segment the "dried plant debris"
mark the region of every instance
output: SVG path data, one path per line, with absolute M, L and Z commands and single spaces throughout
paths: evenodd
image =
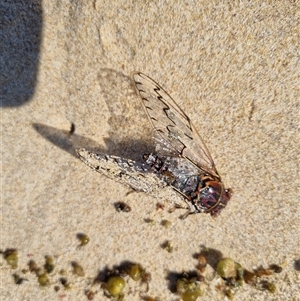
M 36 273 L 37 275 L 39 268 L 38 266 L 34 260 L 30 260 L 28 263 L 29 271 L 33 273 Z
M 22 284 L 25 280 L 27 281 L 29 280 L 22 277 L 16 273 L 13 274 L 14 282 L 14 283 L 18 285 Z
M 144 271 L 143 272 L 141 275 L 142 276 L 141 279 L 142 283 L 145 283 L 147 286 L 146 292 L 150 291 L 149 290 L 149 283 L 151 282 L 152 278 L 151 273 Z
M 46 255 L 45 257 L 45 261 L 46 261 L 44 265 L 45 272 L 46 271 L 49 275 L 49 273 L 53 272 L 55 265 L 54 266 L 54 261 L 53 257 Z
M 18 253 L 17 249 L 9 248 L 11 249 L 7 249 L 3 252 L 1 252 L 8 265 L 10 265 L 12 269 L 17 269 L 18 265 Z
M 132 210 L 130 206 L 127 204 L 123 202 L 116 202 L 114 205 L 116 210 L 118 211 L 116 212 L 125 212 L 127 213 L 131 211 Z
M 264 268 L 260 266 L 252 271 L 245 270 L 244 275 L 244 279 L 245 283 L 246 283 L 256 288 L 256 289 L 264 291 L 265 290 L 271 293 L 275 293 L 276 289 L 276 287 L 275 283 L 270 282 L 269 279 L 265 279 L 269 277 L 270 277 L 275 273 L 277 274 L 282 272 L 282 267 L 279 265 L 275 264 L 271 264 L 268 268 Z
M 95 296 L 95 292 L 92 290 L 89 290 L 85 291 L 85 294 L 88 300 L 93 300 Z
M 79 247 L 80 247 L 84 246 L 88 244 L 90 240 L 89 236 L 83 233 L 77 233 L 77 235 L 76 236 L 80 243 Z
M 83 267 L 78 263 L 76 261 L 72 261 L 71 264 L 73 268 L 73 274 L 78 276 L 80 277 L 84 277 L 85 275 Z
M 224 281 L 224 286 L 220 285 L 218 288 L 230 299 L 232 299 L 236 292 L 243 284 L 243 279 L 244 271 L 241 265 L 230 258 L 223 258 L 218 262 L 216 270 L 218 274 Z
M 132 264 L 128 269 L 128 274 L 131 278 L 132 279 L 135 281 L 136 281 L 140 280 L 143 272 L 143 270 L 139 264 Z
M 162 220 L 161 225 L 167 229 L 171 227 L 172 226 L 172 222 L 168 220 Z
M 144 301 L 160 301 L 160 299 L 148 296 L 141 296 L 141 299 Z
M 201 280 L 200 282 L 197 276 L 191 276 L 187 274 L 183 274 L 181 277 L 177 278 L 176 285 L 176 291 L 180 296 L 183 301 L 194 301 L 203 294 L 203 292 L 200 286 Z
M 61 283 L 64 288 L 65 289 L 67 290 L 71 288 L 71 284 L 69 282 L 67 278 L 63 277 L 61 277 L 60 279 L 59 277 L 59 282 Z
M 108 280 L 106 284 L 106 288 L 109 294 L 113 296 L 114 297 L 119 297 L 119 299 L 122 295 L 122 292 L 125 287 L 125 281 L 123 277 L 117 276 L 111 276 Z
M 275 284 L 270 282 L 266 280 L 262 280 L 257 283 L 256 288 L 262 291 L 266 291 L 265 290 L 271 293 L 275 293 L 276 289 L 276 285 Z
M 161 246 L 161 247 L 167 251 L 169 253 L 173 253 L 174 249 L 173 245 L 172 245 L 171 241 L 168 240 L 164 242 Z
M 50 283 L 50 281 L 48 277 L 47 273 L 43 273 L 39 275 L 38 276 L 38 281 L 41 286 L 48 286 Z
M 161 300 L 157 297 L 145 296 L 141 296 L 141 299 L 144 301 L 159 301 Z
M 67 271 L 65 269 L 61 269 L 59 272 L 59 275 L 64 276 L 68 275 L 67 274 Z
M 31 259 L 27 262 L 28 268 L 16 270 L 18 268 L 18 253 L 17 249 L 7 249 L 4 251 L 0 251 L 3 257 L 10 267 L 16 271 L 12 274 L 13 280 L 16 285 L 20 285 L 30 280 L 32 274 L 36 274 L 37 284 L 45 288 L 53 287 L 56 292 L 67 291 L 76 287 L 73 282 L 69 282 L 69 279 L 76 279 L 76 276 L 82 277 L 87 286 L 81 291 L 87 300 L 94 300 L 97 293 L 101 293 L 109 299 L 116 301 L 129 300 L 131 294 L 134 290 L 133 287 L 137 284 L 143 287 L 140 291 L 140 299 L 146 301 L 160 301 L 160 299 L 147 295 L 152 277 L 150 273 L 143 268 L 141 264 L 135 262 L 125 261 L 111 269 L 105 268 L 95 277 L 89 277 L 85 275 L 84 268 L 76 261 L 71 261 L 72 269 L 72 275 L 69 269 L 56 269 L 54 261 L 57 257 L 55 256 L 46 255 L 44 263 L 38 265 L 35 260 Z M 193 256 L 195 260 L 195 268 L 193 271 L 181 273 L 170 273 L 168 278 L 170 282 L 169 288 L 172 292 L 177 294 L 182 301 L 195 301 L 206 292 L 208 287 L 213 288 L 218 291 L 231 300 L 237 295 L 240 288 L 245 284 L 250 286 L 259 291 L 264 291 L 270 293 L 276 293 L 276 284 L 274 277 L 283 271 L 282 266 L 277 264 L 271 264 L 266 268 L 262 266 L 258 266 L 251 270 L 243 268 L 242 265 L 231 258 L 223 256 L 221 252 L 217 250 L 203 247 L 201 252 Z M 86 234 L 76 235 L 83 246 L 90 240 Z M 166 241 L 164 245 L 168 252 L 172 252 L 173 248 L 170 241 Z M 22 278 L 21 274 L 28 273 L 27 278 Z
M 181 274 L 170 272 L 168 278 L 170 281 L 170 290 L 174 293 L 180 294 L 181 300 L 195 300 L 203 294 L 204 294 L 208 287 L 213 287 L 218 291 L 219 291 L 230 300 L 232 300 L 244 283 L 250 285 L 256 289 L 262 291 L 266 291 L 273 294 L 276 290 L 276 286 L 273 280 L 271 282 L 271 277 L 282 271 L 282 267 L 277 264 L 270 264 L 268 268 L 260 266 L 250 271 L 243 268 L 241 264 L 230 258 L 223 257 L 222 253 L 214 249 L 210 249 L 204 247 L 201 252 L 192 256 L 198 261 L 195 265 L 195 270 Z
M 282 267 L 276 264 L 271 264 L 268 268 L 264 268 L 260 266 L 252 271 L 244 269 L 241 265 L 230 258 L 224 258 L 219 261 L 217 268 L 217 273 L 221 276 L 224 281 L 224 285 L 221 289 L 228 298 L 232 299 L 235 294 L 240 287 L 245 283 L 254 287 L 259 290 L 264 291 L 264 290 L 273 293 L 276 291 L 276 287 L 275 283 L 270 282 L 270 280 L 265 278 L 271 277 L 275 273 L 279 273 L 282 271 Z
M 145 292 L 148 292 L 149 288 L 149 284 L 151 280 L 151 274 L 144 269 L 140 264 L 127 261 L 125 261 L 118 266 L 114 266 L 113 269 L 109 269 L 105 268 L 104 270 L 99 272 L 97 276 L 93 281 L 93 285 L 100 284 L 105 294 L 109 297 L 113 297 L 114 299 L 119 301 L 126 297 L 126 296 L 130 290 L 133 284 L 132 280 L 137 283 L 146 284 L 146 288 Z M 130 286 L 126 292 L 124 290 L 128 283 L 129 287 Z
M 204 273 L 207 265 L 207 261 L 205 256 L 203 254 L 199 254 L 197 258 L 198 262 L 197 269 L 198 269 L 200 273 Z
M 98 289 L 102 288 L 104 294 L 115 301 L 122 301 L 125 297 L 124 289 L 128 283 L 138 282 L 142 285 L 146 284 L 146 289 L 142 289 L 145 294 L 148 290 L 151 279 L 151 274 L 144 269 L 140 264 L 132 262 L 124 262 L 118 266 L 115 266 L 112 270 L 104 269 L 95 279 L 91 284 L 91 277 L 86 277 L 85 275 L 84 268 L 76 261 L 71 261 L 72 269 L 72 275 L 65 269 L 55 270 L 54 260 L 55 256 L 45 255 L 45 262 L 40 266 L 32 258 L 27 263 L 28 269 L 21 269 L 21 272 L 25 273 L 29 272 L 35 274 L 37 278 L 37 283 L 41 286 L 46 288 L 52 285 L 55 292 L 60 292 L 62 288 L 65 291 L 76 287 L 68 281 L 68 276 L 72 277 L 76 276 L 83 277 L 86 281 L 87 286 L 83 292 L 87 300 L 93 300 L 98 291 L 94 289 L 94 285 L 99 284 Z M 17 269 L 17 265 L 18 253 L 16 249 L 8 249 L 5 251 L 1 251 L 1 253 L 12 269 Z M 30 281 L 22 277 L 17 272 L 12 275 L 16 285 L 22 284 L 25 280 Z M 83 241 L 83 246 L 87 240 L 86 236 L 79 236 Z
M 243 277 L 244 271 L 241 265 L 230 258 L 223 258 L 218 262 L 217 267 L 217 273 L 225 280 L 227 285 L 233 287 L 238 287 L 242 286 L 243 282 Z
M 158 202 L 156 205 L 156 210 L 164 210 L 165 209 L 165 205 L 163 204 Z
M 156 221 L 154 219 L 146 218 L 143 220 L 150 225 L 152 226 L 156 225 Z
M 270 270 L 274 271 L 274 273 L 281 273 L 283 269 L 280 265 L 275 264 L 271 264 L 269 267 Z

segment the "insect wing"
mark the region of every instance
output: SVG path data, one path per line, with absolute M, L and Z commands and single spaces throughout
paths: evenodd
M 93 153 L 83 148 L 76 151 L 80 159 L 87 165 L 94 170 L 108 177 L 121 183 L 129 186 L 137 191 L 141 191 L 152 194 L 156 194 L 158 191 L 167 186 L 167 184 L 153 173 L 146 169 L 149 168 L 141 163 L 136 162 L 132 160 L 120 158 L 121 157 Z
M 202 169 L 218 177 L 219 177 L 213 161 L 209 152 L 203 141 L 192 124 L 189 118 L 180 108 L 166 91 L 156 82 L 144 74 L 136 71 L 132 76 L 136 89 L 142 101 L 144 107 L 151 123 L 155 131 L 154 137 L 156 141 L 157 152 L 162 155 L 181 156 L 186 158 Z

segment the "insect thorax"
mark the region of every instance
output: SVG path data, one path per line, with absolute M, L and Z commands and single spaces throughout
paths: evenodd
M 153 154 L 149 154 L 151 155 L 145 156 L 147 166 L 150 166 L 152 172 L 156 173 L 158 177 L 159 177 L 169 185 L 173 187 L 177 191 L 181 193 L 186 199 L 190 200 L 195 193 L 199 186 L 202 187 L 201 178 L 201 171 L 184 158 L 176 157 L 163 157 Z

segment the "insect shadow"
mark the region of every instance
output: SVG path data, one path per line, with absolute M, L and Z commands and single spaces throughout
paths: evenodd
M 76 150 L 80 148 L 84 147 L 90 151 L 97 153 L 104 153 L 109 155 L 113 155 L 126 158 L 137 161 L 142 161 L 142 158 L 145 153 L 149 153 L 153 151 L 153 145 L 146 141 L 134 139 L 129 139 L 122 143 L 119 147 L 109 138 L 104 139 L 105 143 L 108 148 L 104 147 L 100 145 L 95 141 L 91 139 L 73 132 L 75 127 L 72 123 L 71 130 L 64 130 L 49 126 L 44 124 L 38 123 L 33 123 L 32 125 L 35 130 L 42 136 L 53 144 L 77 158 L 78 158 Z

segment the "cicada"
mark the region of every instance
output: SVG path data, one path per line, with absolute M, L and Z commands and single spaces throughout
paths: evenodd
M 125 184 L 137 191 L 142 191 L 148 194 L 157 195 L 157 191 L 161 191 L 172 188 L 184 198 L 188 210 L 184 217 L 196 213 L 209 213 L 215 217 L 225 208 L 231 197 L 232 189 L 225 189 L 211 156 L 205 144 L 188 117 L 165 90 L 151 78 L 140 72 L 133 72 L 132 77 L 135 89 L 140 98 L 143 107 L 153 128 L 153 136 L 155 143 L 155 153 L 144 155 L 144 159 L 139 162 L 115 156 L 94 153 L 84 149 L 77 150 L 80 159 L 92 169 L 117 181 Z

